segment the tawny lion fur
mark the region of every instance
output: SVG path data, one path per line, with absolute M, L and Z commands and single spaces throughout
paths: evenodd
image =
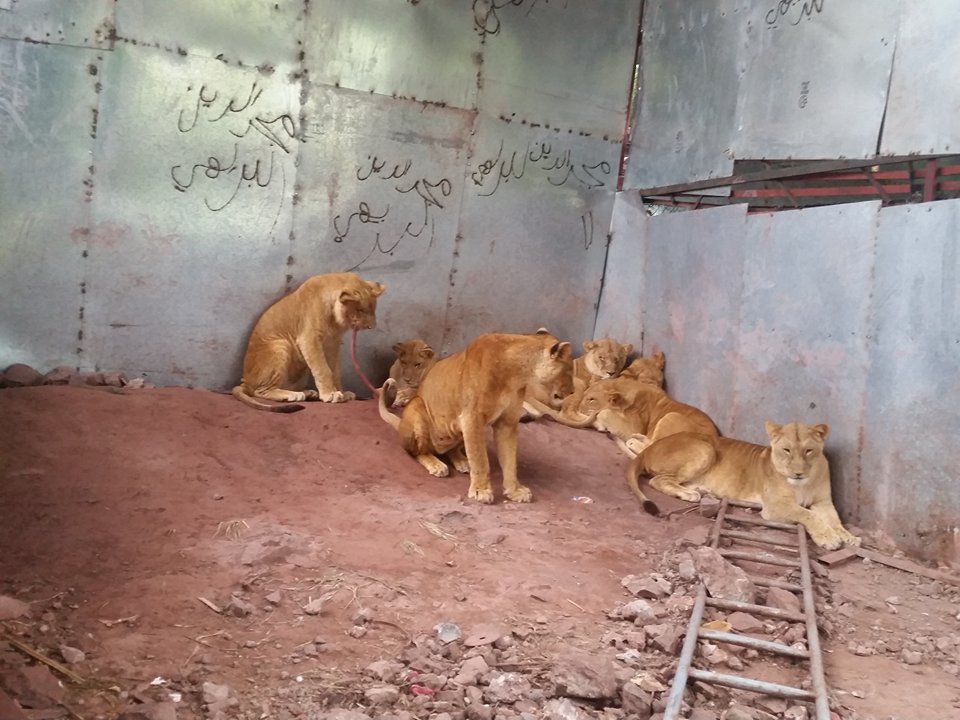
M 540 385 L 557 404 L 572 391 L 572 356 L 570 344 L 545 333 L 530 335 L 490 334 L 479 336 L 462 351 L 437 361 L 421 382 L 418 392 L 404 409 L 400 418 L 387 409 L 387 395 L 394 382 L 388 379 L 379 395 L 379 410 L 382 418 L 398 431 L 403 448 L 432 474 L 439 477 L 448 476 L 449 468 L 437 455 L 447 454 L 457 471 L 470 473 L 469 497 L 485 503 L 494 501 L 490 481 L 490 466 L 485 443 L 485 428 L 492 426 L 506 497 L 517 502 L 528 502 L 533 498 L 530 489 L 520 484 L 517 474 L 517 436 L 524 395 L 530 385 Z
M 343 336 L 346 331 L 375 328 L 377 298 L 386 290 L 382 284 L 364 280 L 352 273 L 334 273 L 314 276 L 302 283 L 295 291 L 275 302 L 257 320 L 248 342 L 243 365 L 243 378 L 231 393 L 241 402 L 256 409 L 277 412 L 293 412 L 303 409 L 303 405 L 291 404 L 306 400 L 320 400 L 326 402 L 343 402 L 354 398 L 354 393 L 341 389 L 340 356 Z M 287 404 L 277 405 L 260 402 L 257 397 Z M 305 389 L 312 375 L 317 390 Z
M 738 440 L 693 433 L 674 434 L 649 445 L 632 461 L 628 473 L 628 480 L 634 485 L 638 475 L 648 476 L 652 486 L 663 492 L 691 502 L 699 501 L 701 490 L 718 496 L 762 503 L 761 517 L 769 520 L 801 523 L 815 543 L 827 549 L 836 549 L 845 543 L 860 545 L 860 540 L 844 528 L 832 502 L 829 467 L 822 448 L 829 431 L 827 424 L 809 425 L 792 423 L 782 426 L 768 421 L 765 428 L 771 444 L 764 446 Z

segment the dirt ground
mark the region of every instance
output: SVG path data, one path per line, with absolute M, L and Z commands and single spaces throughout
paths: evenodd
M 435 651 L 437 663 L 458 663 L 460 649 L 435 643 L 435 625 L 452 622 L 468 637 L 492 627 L 507 635 L 491 660 L 536 682 L 550 677 L 553 657 L 570 651 L 615 652 L 609 637 L 625 627 L 610 611 L 632 599 L 621 584 L 623 576 L 660 573 L 679 589 L 664 601 L 664 619 L 684 629 L 686 605 L 673 566 L 680 540 L 700 537 L 710 521 L 694 512 L 656 519 L 640 512 L 623 479 L 624 463 L 609 438 L 540 421 L 521 425 L 520 475 L 535 493 L 532 505 L 467 503 L 467 477 L 433 478 L 406 456 L 370 401 L 333 405 L 312 404 L 293 416 L 255 412 L 227 395 L 179 388 L 132 390 L 47 386 L 0 390 L 0 593 L 31 603 L 31 615 L 0 623 L 5 635 L 62 662 L 62 645 L 80 649 L 85 657 L 68 666 L 87 682 L 67 685 L 66 702 L 79 718 L 112 718 L 133 701 L 179 699 L 176 717 L 319 718 L 328 707 L 357 707 L 377 718 L 363 689 L 365 669 L 376 660 L 410 660 L 411 653 Z M 960 596 L 956 588 L 857 559 L 828 573 L 827 592 L 819 600 L 829 633 L 824 639 L 827 678 L 839 718 L 914 720 L 960 719 Z M 458 717 L 456 701 L 441 705 L 435 692 L 406 681 L 390 712 L 409 711 L 411 717 Z M 626 678 L 648 669 L 669 685 L 671 656 L 648 645 L 640 656 L 620 660 Z M 9 675 L 28 660 L 20 649 L 0 639 L 0 672 Z M 229 687 L 232 700 L 212 713 L 203 683 Z M 594 717 L 628 717 L 617 698 L 593 705 Z M 685 504 L 651 491 L 663 510 L 682 510 Z M 61 717 L 55 708 L 30 711 L 33 719 Z M 757 717 L 792 717 L 773 706 Z

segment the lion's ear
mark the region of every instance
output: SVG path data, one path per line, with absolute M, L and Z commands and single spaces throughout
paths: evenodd
M 358 303 L 360 299 L 360 293 L 356 290 L 342 290 L 339 296 L 339 302 L 346 304 L 354 304 Z
M 421 348 L 419 353 L 422 358 L 428 359 L 433 358 L 435 354 L 434 350 L 430 346 L 426 346 Z
M 634 347 L 632 343 L 628 343 L 621 346 L 624 356 L 625 357 L 629 356 L 633 351 Z
M 585 352 L 589 352 L 593 350 L 593 349 L 597 347 L 597 343 L 592 340 L 588 340 L 583 343 L 582 347 Z
M 399 342 L 392 346 L 392 350 L 398 355 L 401 353 L 405 346 L 405 343 Z
M 385 292 L 385 286 L 381 283 L 378 282 L 368 281 L 368 285 L 373 296 L 378 297 Z
M 537 329 L 537 331 L 533 334 L 538 335 L 549 335 L 551 334 L 549 330 L 545 327 L 541 327 Z
M 570 357 L 572 353 L 571 343 L 567 342 L 557 342 L 550 348 L 549 352 L 550 358 L 563 359 Z
M 773 441 L 780 437 L 782 429 L 782 426 L 772 422 L 772 421 L 765 421 L 765 429 L 769 439 Z
M 817 438 L 819 442 L 824 442 L 829 432 L 829 427 L 826 423 L 822 423 L 812 426 L 811 426 L 810 430 Z
M 664 367 L 665 361 L 664 354 L 662 351 L 658 351 L 652 356 L 658 368 L 662 370 Z
M 608 401 L 610 406 L 618 408 L 625 406 L 625 399 L 623 395 L 618 391 L 610 391 L 607 396 Z

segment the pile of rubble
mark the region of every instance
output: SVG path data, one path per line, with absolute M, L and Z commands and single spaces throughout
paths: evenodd
M 0 389 L 38 386 L 45 385 L 97 386 L 141 388 L 154 386 L 144 381 L 142 377 L 128 378 L 124 373 L 110 372 L 79 371 L 73 366 L 59 366 L 44 374 L 25 364 L 14 364 L 6 368 L 0 375 Z

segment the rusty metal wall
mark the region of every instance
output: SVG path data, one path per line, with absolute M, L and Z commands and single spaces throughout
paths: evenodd
M 0 323 L 0 363 L 28 362 L 44 370 L 59 363 L 145 374 L 154 382 L 225 387 L 236 381 L 247 334 L 261 310 L 312 274 L 349 269 L 386 283 L 378 330 L 361 335 L 361 360 L 378 380 L 387 368 L 393 342 L 416 334 L 449 351 L 478 333 L 496 329 L 534 329 L 543 323 L 579 342 L 592 332 L 610 222 L 641 0 L 535 2 L 486 3 L 470 0 L 435 3 L 330 0 L 261 2 L 251 0 L 0 2 L 0 218 L 0 282 L 7 311 Z M 346 363 L 345 382 L 356 390 L 359 383 Z
M 960 469 L 952 443 L 960 429 L 960 323 L 960 263 L 956 240 L 960 226 L 960 200 L 882 209 L 874 202 L 747 216 L 739 206 L 661 215 L 638 221 L 642 210 L 634 195 L 622 192 L 615 203 L 613 241 L 597 329 L 636 342 L 640 317 L 644 354 L 655 348 L 665 349 L 668 389 L 673 396 L 707 410 L 724 434 L 765 444 L 764 420 L 826 422 L 832 428 L 826 445 L 831 462 L 835 499 L 844 517 L 888 534 L 904 548 L 927 557 L 960 562 L 960 486 L 955 481 Z
M 683 183 L 731 174 L 735 159 L 803 159 L 869 157 L 878 154 L 946 153 L 960 144 L 954 119 L 960 90 L 960 50 L 955 40 L 960 32 L 960 14 L 951 0 L 920 3 L 898 0 L 647 0 L 644 11 L 639 94 L 633 117 L 633 141 L 625 175 L 624 188 L 644 188 Z

